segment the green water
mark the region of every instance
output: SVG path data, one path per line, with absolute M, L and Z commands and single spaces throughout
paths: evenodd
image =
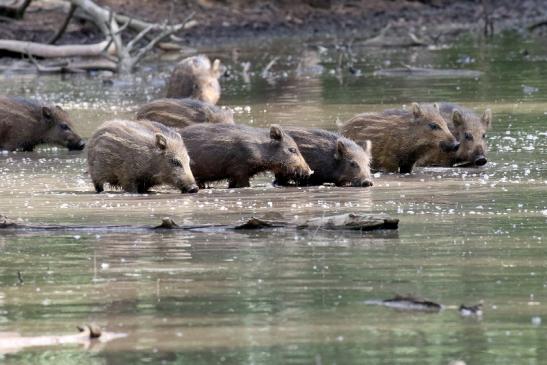
M 215 364 L 351 364 L 446 364 L 459 358 L 469 364 L 547 364 L 547 265 L 545 245 L 547 205 L 547 46 L 541 40 L 528 42 L 508 34 L 486 44 L 464 40 L 447 49 L 383 50 L 354 46 L 354 66 L 362 75 L 343 74 L 342 83 L 334 71 L 336 57 L 329 42 L 322 43 L 329 51 L 320 55 L 323 73 L 297 76 L 295 71 L 301 59 L 300 46 L 293 41 L 241 47 L 240 61 L 252 61 L 250 83 L 245 83 L 229 48 L 206 50 L 229 65 L 232 77 L 223 81 L 221 104 L 236 107 L 236 121 L 261 126 L 270 124 L 318 126 L 335 130 L 335 120 L 343 121 L 360 112 L 377 110 L 417 101 L 453 100 L 479 111 L 491 106 L 494 116 L 493 129 L 488 132 L 489 162 L 483 169 L 417 169 L 411 176 L 379 175 L 372 189 L 323 187 L 307 188 L 273 188 L 271 174 L 254 178 L 251 189 L 214 189 L 187 196 L 162 188 L 147 196 L 114 193 L 95 195 L 86 172 L 85 154 L 45 147 L 33 153 L 0 154 L 0 214 L 30 222 L 77 224 L 156 224 L 166 215 L 181 223 L 230 223 L 276 211 L 288 220 L 346 212 L 383 212 L 401 218 L 398 233 L 363 233 L 281 231 L 244 233 L 209 232 L 139 233 L 92 231 L 75 232 L 0 234 L 0 344 L 6 331 L 26 336 L 73 334 L 78 323 L 96 322 L 111 332 L 126 333 L 127 337 L 106 343 L 18 349 L 0 356 L 6 364 L 46 363 L 51 364 Z M 104 76 L 8 76 L 1 80 L 8 94 L 36 97 L 59 103 L 73 114 L 86 139 L 101 122 L 113 117 L 129 117 L 141 102 L 161 96 L 171 62 L 152 63 L 134 78 L 103 85 Z M 373 77 L 372 72 L 383 67 L 398 67 L 402 64 L 443 68 L 467 68 L 484 72 L 480 79 L 448 78 Z M 363 303 L 367 300 L 390 298 L 398 293 L 422 296 L 448 306 L 438 314 L 400 312 Z M 483 319 L 460 317 L 454 305 L 483 303 Z M 261 77 L 262 69 L 275 54 L 280 56 L 269 78 Z

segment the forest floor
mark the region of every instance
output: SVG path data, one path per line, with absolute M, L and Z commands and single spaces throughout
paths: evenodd
M 510 0 L 460 1 L 447 0 L 411 1 L 364 0 L 343 1 L 315 0 L 292 1 L 280 0 L 267 2 L 256 0 L 183 0 L 176 1 L 160 0 L 155 1 L 141 0 L 97 0 L 97 3 L 129 16 L 155 22 L 168 20 L 172 23 L 180 22 L 194 11 L 193 26 L 177 34 L 188 45 L 214 45 L 220 42 L 235 43 L 250 39 L 255 39 L 297 36 L 306 38 L 317 37 L 344 37 L 369 38 L 376 35 L 390 23 L 407 32 L 435 41 L 443 41 L 467 32 L 484 34 L 485 20 L 492 19 L 495 33 L 511 29 L 526 31 L 535 24 L 534 32 L 545 34 L 547 29 L 547 8 L 544 0 L 532 0 L 514 1 Z M 22 20 L 0 20 L 0 39 L 12 39 L 44 42 L 52 36 L 62 22 L 68 9 L 68 4 L 60 0 L 34 0 Z M 102 35 L 92 23 L 74 18 L 58 44 L 79 43 L 90 43 L 102 40 Z

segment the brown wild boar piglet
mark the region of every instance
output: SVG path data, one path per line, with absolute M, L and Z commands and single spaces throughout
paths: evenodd
M 366 140 L 372 140 L 372 169 L 390 172 L 410 173 L 416 162 L 422 158 L 440 149 L 446 152 L 457 151 L 459 143 L 450 132 L 446 123 L 440 113 L 437 105 L 421 105 L 417 103 L 412 103 L 412 111 L 398 110 L 388 110 L 382 113 L 366 113 L 357 115 L 344 124 L 341 128 L 341 134 L 361 144 Z
M 228 180 L 230 188 L 250 187 L 250 178 L 256 174 L 266 171 L 271 171 L 275 174 L 281 173 L 292 178 L 310 175 L 312 172 L 301 154 L 295 141 L 277 125 L 272 125 L 270 129 L 256 128 L 243 125 L 221 124 L 197 124 L 180 130 L 192 162 L 191 167 L 198 185 L 202 187 L 209 182 Z
M 183 192 L 196 193 L 198 189 L 193 176 L 187 151 L 180 135 L 172 129 L 158 123 L 144 120 L 137 122 L 121 120 L 114 120 L 103 123 L 88 141 L 88 160 L 89 172 L 95 188 L 98 193 L 102 192 L 105 183 L 109 183 L 112 187 L 119 187 L 128 192 L 146 193 L 153 186 L 163 184 L 171 185 Z
M 492 121 L 492 114 L 490 109 L 486 109 L 480 118 L 473 111 L 457 104 L 442 102 L 438 103 L 440 111 L 447 124 L 449 129 L 460 143 L 460 147 L 456 151 L 448 152 L 435 152 L 418 161 L 418 165 L 425 166 L 438 166 L 449 167 L 453 166 L 470 167 L 484 166 L 487 162 L 486 153 L 487 152 L 486 135 L 486 131 L 491 127 Z
M 199 123 L 229 123 L 234 124 L 233 115 L 233 111 L 223 109 L 212 104 L 189 98 L 181 99 L 165 98 L 152 101 L 139 108 L 136 117 L 138 120 L 143 119 L 158 122 L 170 127 L 182 128 Z
M 367 140 L 364 144 L 364 148 L 347 138 L 325 130 L 313 128 L 284 127 L 284 131 L 293 138 L 305 160 L 313 171 L 311 176 L 292 180 L 298 185 L 320 185 L 326 183 L 333 183 L 338 186 L 368 187 L 373 185 L 370 169 L 371 153 L 371 143 Z M 288 185 L 291 180 L 282 174 L 275 174 L 275 185 Z
M 189 57 L 184 59 L 176 65 L 167 83 L 167 98 L 185 98 L 189 97 L 214 104 L 218 102 L 221 92 L 220 85 L 218 80 L 222 74 L 220 62 L 217 58 L 212 65 L 209 58 L 203 55 Z
M 81 150 L 85 147 L 85 143 L 82 139 L 74 130 L 73 124 L 69 116 L 61 107 L 43 104 L 36 101 L 15 97 L 8 97 L 2 96 L 0 99 L 0 150 L 7 150 L 12 151 L 17 150 L 28 151 L 32 151 L 36 145 L 45 143 L 63 146 L 71 150 Z

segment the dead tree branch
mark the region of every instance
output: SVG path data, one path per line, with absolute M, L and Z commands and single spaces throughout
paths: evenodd
M 26 10 L 32 1 L 33 0 L 23 0 L 23 2 L 18 6 L 14 6 L 0 5 L 0 16 L 15 19 L 22 19 L 24 15 Z
M 68 13 L 63 22 L 63 23 L 60 28 L 54 35 L 47 43 L 49 44 L 53 44 L 60 39 L 65 32 L 67 28 L 69 23 L 73 16 L 76 9 L 76 7 L 74 4 L 70 4 L 70 8 Z

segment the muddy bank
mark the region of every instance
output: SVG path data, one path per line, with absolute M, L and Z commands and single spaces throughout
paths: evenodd
M 292 36 L 307 38 L 316 37 L 343 37 L 364 39 L 374 37 L 389 23 L 397 24 L 399 34 L 411 33 L 428 42 L 443 42 L 464 33 L 483 34 L 486 20 L 492 20 L 495 33 L 510 29 L 525 30 L 532 26 L 534 33 L 545 33 L 547 12 L 542 0 L 529 0 L 518 2 L 503 0 L 496 1 L 494 6 L 488 1 L 453 1 L 445 0 L 423 1 L 313 1 L 291 2 L 282 0 L 273 2 L 230 0 L 226 1 L 202 0 L 176 2 L 158 1 L 152 6 L 145 1 L 102 0 L 97 3 L 110 7 L 116 12 L 153 22 L 161 22 L 168 18 L 172 23 L 182 22 L 189 13 L 194 13 L 194 26 L 178 34 L 185 44 L 200 46 L 216 46 L 220 44 L 241 42 L 245 39 L 259 39 Z M 28 9 L 23 19 L 0 22 L 0 38 L 44 42 L 52 37 L 68 12 L 68 5 L 61 1 L 34 1 Z M 102 40 L 102 36 L 92 23 L 74 18 L 58 44 L 77 43 L 90 43 Z

